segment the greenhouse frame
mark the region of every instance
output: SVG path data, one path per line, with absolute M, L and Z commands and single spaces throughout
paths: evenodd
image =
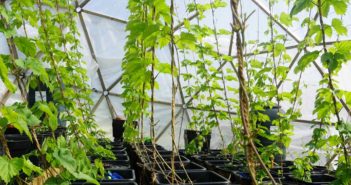
M 0 184 L 241 184 L 351 184 L 351 82 L 351 73 L 350 6 L 350 0 L 137 0 L 0 0 L 0 43 L 0 138 L 2 149 L 0 153 L 0 166 L 7 170 L 0 171 Z

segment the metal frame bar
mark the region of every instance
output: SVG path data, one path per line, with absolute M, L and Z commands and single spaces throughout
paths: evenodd
M 245 54 L 242 56 L 246 57 L 258 55 L 270 53 L 272 51 L 262 50 L 264 51 L 260 51 L 259 53 L 253 53 L 253 52 Z M 293 45 L 285 47 L 286 50 L 289 50 L 296 49 L 300 46 L 297 44 L 295 45 Z M 339 41 L 328 41 L 327 40 L 326 45 L 329 46 L 337 42 L 341 42 Z M 315 46 L 322 46 L 323 44 L 321 43 L 317 45 Z M 237 58 L 237 56 L 235 55 L 232 56 L 233 58 Z M 351 41 L 351 40 L 347 40 L 349 39 L 345 40 L 340 40 L 343 41 Z
M 154 103 L 158 104 L 167 105 L 171 106 L 171 103 L 169 102 L 157 100 L 155 100 Z M 117 97 L 122 97 L 122 95 L 118 93 L 114 93 L 110 92 L 109 95 Z M 182 108 L 183 106 L 183 104 L 176 104 L 176 107 Z M 94 91 L 98 92 L 100 91 L 96 90 Z
M 84 0 L 80 5 L 79 3 L 79 7 L 82 8 L 85 6 L 87 5 L 85 4 L 87 4 L 91 1 L 89 0 Z
M 91 111 L 91 113 L 94 113 L 97 109 L 98 107 L 101 103 L 104 97 L 104 96 L 101 92 L 101 96 L 100 97 L 93 107 Z
M 296 55 L 295 55 L 293 59 L 288 67 L 287 75 L 289 73 L 294 65 L 297 61 L 297 60 L 300 55 L 302 51 L 303 50 L 298 50 Z M 283 78 L 278 84 L 277 86 L 278 90 L 282 84 L 283 84 L 284 80 Z M 310 31 L 309 27 L 305 35 L 305 37 L 308 36 L 308 35 Z M 318 18 L 318 14 L 317 13 L 314 17 L 314 21 L 315 20 Z M 305 46 L 304 50 L 306 48 Z
M 99 67 L 97 70 L 99 80 L 101 85 L 104 92 L 106 91 L 106 87 L 102 76 L 99 64 L 98 64 L 94 49 L 92 43 L 90 39 L 89 33 L 84 20 L 82 13 L 82 11 L 80 12 L 78 12 L 78 14 L 83 30 L 87 43 L 93 59 L 98 65 Z M 112 119 L 114 119 L 115 118 L 117 114 L 113 106 L 113 105 L 108 97 L 108 94 L 106 95 L 105 96 L 103 92 L 98 103 L 100 104 L 102 100 L 101 99 L 100 101 L 101 97 L 105 97 L 107 102 Z M 94 104 L 94 108 L 92 112 L 95 112 L 96 108 L 97 110 L 98 104 L 96 107 Z M 86 2 L 90 2 L 88 1 L 83 1 Z
M 84 19 L 82 13 L 83 12 L 87 14 L 104 18 L 121 23 L 125 24 L 128 22 L 126 20 L 122 20 L 117 18 L 99 13 L 90 11 L 82 8 L 91 1 L 89 0 L 85 0 L 78 5 L 83 10 L 78 13 L 87 42 L 93 59 L 98 64 L 96 57 Z M 92 112 L 95 112 L 97 108 L 101 103 L 104 97 L 105 97 L 108 105 L 111 116 L 117 115 L 110 98 L 108 97 L 109 95 L 114 96 L 121 97 L 121 95 L 117 93 L 113 93 L 109 92 L 114 87 L 122 80 L 122 76 L 118 77 L 107 89 L 106 87 L 99 67 L 97 71 L 98 72 L 99 80 L 102 87 L 103 91 L 94 90 L 99 93 L 100 91 L 101 95 L 99 99 L 92 109 Z M 260 0 L 250 0 L 255 4 L 267 15 L 271 17 L 274 22 L 289 35 L 292 39 L 298 43 L 302 40 L 286 27 L 279 22 L 265 6 Z M 176 119 L 182 111 L 186 111 L 188 121 L 190 121 L 190 117 L 188 113 L 188 109 L 202 110 L 195 107 L 187 107 L 193 101 L 195 96 L 201 92 L 201 91 L 196 92 L 187 102 L 185 99 L 182 89 L 179 76 L 178 75 L 177 79 L 182 101 L 182 104 L 176 104 L 176 106 L 181 108 L 176 115 Z M 302 51 L 300 49 L 296 54 L 294 58 L 289 66 L 289 72 L 299 57 Z M 164 129 L 159 134 L 156 139 L 157 140 L 164 134 L 169 127 L 171 123 L 168 123 Z M 320 123 L 315 121 L 309 120 L 296 120 L 293 122 L 310 123 Z M 324 75 L 322 68 L 314 61 L 314 65 L 322 76 Z M 165 105 L 171 105 L 171 102 L 158 101 L 154 101 L 154 103 Z M 175 26 L 175 30 L 179 30 L 183 25 L 184 27 L 184 22 L 182 22 Z M 286 47 L 287 50 L 294 49 L 298 48 L 298 44 Z M 227 61 L 224 61 L 221 66 L 218 67 L 217 71 L 221 70 L 226 65 Z M 347 111 L 350 111 L 345 103 L 342 99 L 339 99 L 342 104 Z M 247 57 L 257 55 L 257 53 L 248 53 L 243 56 Z M 186 19 L 191 20 L 197 17 L 199 14 L 195 14 Z M 325 44 L 330 45 L 340 41 L 330 41 Z M 258 54 L 264 54 L 269 53 L 269 51 L 262 51 Z M 203 110 L 206 111 L 210 111 L 223 112 L 218 110 Z M 234 112 L 223 111 L 232 114 L 237 114 Z M 308 52 L 308 48 L 304 48 L 303 51 Z M 233 61 L 229 63 L 234 67 Z M 282 80 L 279 84 L 280 87 L 283 82 Z M 108 92 L 105 96 L 104 94 L 104 91 Z M 233 58 L 237 58 L 237 56 L 232 56 Z
M 107 89 L 107 91 L 109 91 L 113 89 L 122 79 L 122 75 L 118 77 Z
M 262 0 L 250 0 L 255 4 L 267 15 L 277 24 L 282 28 L 280 29 L 282 29 L 288 34 L 298 43 L 299 43 L 301 39 L 299 39 L 299 37 L 292 32 L 286 27 L 279 22 L 272 14 L 268 8 L 266 7 L 265 6 L 261 1 Z
M 168 129 L 171 125 L 172 121 L 172 119 L 171 119 L 162 130 L 158 135 L 155 140 L 156 140 L 156 143 Z M 184 109 L 180 109 L 176 114 L 175 117 L 176 120 L 180 114 L 181 114 Z
M 265 13 L 266 13 L 266 15 L 271 17 L 274 22 L 276 23 L 289 35 L 298 43 L 302 42 L 301 41 L 298 37 L 287 28 L 283 25 L 277 20 L 275 18 L 269 10 L 262 4 L 261 0 L 250 0 L 253 2 Z M 349 107 L 347 105 L 343 99 L 339 98 L 338 99 L 341 103 L 344 109 L 351 115 L 351 111 Z M 313 63 L 316 68 L 319 72 L 322 77 L 324 76 L 324 73 L 321 67 L 314 61 Z M 305 50 L 303 51 L 308 52 L 308 49 L 306 48 L 303 49 Z M 337 41 L 333 41 L 329 43 L 339 42 Z
M 104 18 L 120 23 L 127 24 L 127 21 L 125 20 L 119 19 L 114 17 L 99 13 L 90 11 L 85 9 L 82 9 L 82 13 L 83 12 L 87 14 L 99 17 Z

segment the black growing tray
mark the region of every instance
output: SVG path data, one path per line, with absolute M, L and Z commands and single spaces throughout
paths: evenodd
M 210 171 L 190 171 L 186 173 L 184 172 L 177 172 L 177 176 L 181 178 L 182 179 L 187 180 L 189 175 L 190 180 L 191 178 L 192 183 L 188 182 L 179 183 L 179 184 L 186 185 L 191 185 L 189 184 L 198 185 L 229 185 L 230 181 L 227 179 L 214 172 Z M 167 177 L 159 173 L 158 172 L 156 179 L 156 184 L 159 185 L 167 185 L 169 184 L 171 176 L 169 172 Z

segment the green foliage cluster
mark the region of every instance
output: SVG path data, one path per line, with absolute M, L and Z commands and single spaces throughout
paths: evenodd
M 257 40 L 243 40 L 245 51 L 254 47 L 254 55 L 245 56 L 246 77 L 248 82 L 247 87 L 250 104 L 250 121 L 253 137 L 262 136 L 274 141 L 272 145 L 260 149 L 260 154 L 265 163 L 271 168 L 274 155 L 283 154 L 281 146 L 289 147 L 293 128 L 291 122 L 297 119 L 301 116 L 300 110 L 302 89 L 304 85 L 301 80 L 306 69 L 312 65 L 321 64 L 320 70 L 324 72 L 318 89 L 313 115 L 321 124 L 315 126 L 312 139 L 306 146 L 309 151 L 295 160 L 295 175 L 304 180 L 308 181 L 312 165 L 320 159 L 316 150 L 325 150 L 331 159 L 338 157 L 338 168 L 336 174 L 339 183 L 346 184 L 350 181 L 350 159 L 348 147 L 350 143 L 350 125 L 338 115 L 343 106 L 351 116 L 349 109 L 351 93 L 339 88 L 335 79 L 341 69 L 350 59 L 350 41 L 339 41 L 327 47 L 326 38 L 346 36 L 348 31 L 343 22 L 342 16 L 348 11 L 349 0 L 295 0 L 285 2 L 291 13 L 283 12 L 268 18 L 268 29 L 264 32 L 271 39 L 267 42 L 261 42 Z M 220 122 L 229 121 L 233 134 L 233 139 L 225 149 L 233 154 L 243 152 L 245 137 L 242 132 L 242 125 L 240 115 L 232 115 L 227 113 L 233 111 L 240 112 L 239 101 L 233 97 L 238 95 L 238 87 L 229 86 L 227 82 L 237 82 L 237 65 L 232 53 L 232 45 L 228 54 L 220 53 L 218 36 L 231 36 L 231 43 L 235 42 L 232 37 L 235 30 L 240 30 L 244 35 L 246 27 L 227 30 L 216 29 L 216 23 L 215 12 L 228 5 L 222 0 L 215 0 L 205 3 L 194 0 L 186 6 L 188 13 L 196 15 L 194 19 L 181 19 L 183 26 L 174 32 L 174 43 L 169 36 L 171 32 L 169 6 L 163 0 L 151 1 L 142 1 L 130 0 L 128 9 L 132 12 L 127 27 L 129 34 L 127 43 L 125 47 L 126 53 L 123 63 L 124 74 L 123 79 L 125 104 L 125 114 L 130 123 L 134 120 L 150 117 L 153 113 L 148 111 L 150 100 L 149 91 L 159 87 L 157 83 L 152 86 L 156 78 L 153 69 L 161 73 L 171 74 L 171 67 L 167 62 L 161 63 L 154 54 L 155 49 L 162 49 L 172 43 L 176 46 L 175 50 L 178 61 L 178 68 L 184 68 L 181 73 L 177 70 L 174 77 L 178 77 L 187 84 L 183 87 L 186 108 L 192 110 L 191 122 L 187 128 L 203 131 L 203 135 L 197 139 L 202 140 L 213 128 L 218 127 L 221 136 L 221 131 L 219 126 Z M 297 58 L 293 58 L 285 46 L 290 37 L 278 31 L 276 21 L 286 27 L 291 27 L 299 23 L 303 27 L 307 28 L 308 32 L 305 38 L 300 42 L 297 51 L 302 54 Z M 265 109 L 288 104 L 288 109 L 284 112 L 279 110 L 279 118 L 272 123 L 277 129 L 270 135 L 266 134 L 266 128 L 262 127 L 257 123 L 268 121 L 268 116 L 263 113 Z M 129 140 L 135 140 L 140 132 L 130 126 L 126 133 Z M 213 26 L 200 23 L 205 19 L 208 12 L 212 12 Z M 236 19 L 246 24 L 251 15 L 237 15 Z M 328 130 L 334 124 L 339 134 L 333 135 L 329 134 Z M 269 9 L 272 11 L 279 0 L 269 0 Z M 299 77 L 295 80 L 287 78 L 291 69 Z M 195 146 L 195 140 L 189 147 L 191 153 L 199 150 L 199 146 Z M 302 20 L 298 18 L 302 11 L 310 15 Z M 308 47 L 312 47 L 322 45 L 323 49 L 310 51 Z M 282 88 L 282 83 L 290 83 L 292 88 Z M 259 172 L 258 178 L 262 178 L 266 174 Z M 298 60 L 295 66 L 291 66 L 294 60 Z M 317 18 L 313 19 L 312 14 L 317 14 Z M 262 53 L 266 53 L 262 60 Z
M 297 15 L 304 11 L 312 12 L 316 12 L 318 18 L 314 20 L 308 17 L 302 20 L 301 26 L 308 28 L 309 32 L 304 40 L 301 44 L 301 49 L 310 46 L 322 45 L 322 50 L 306 51 L 304 55 L 300 58 L 298 65 L 294 69 L 295 73 L 302 72 L 313 63 L 321 64 L 323 72 L 317 91 L 313 112 L 316 117 L 321 123 L 315 126 L 313 131 L 312 140 L 307 143 L 308 152 L 306 152 L 307 155 L 296 160 L 305 159 L 311 164 L 317 162 L 320 158 L 316 151 L 323 150 L 327 153 L 330 161 L 338 157 L 336 176 L 337 178 L 336 184 L 348 184 L 351 180 L 350 167 L 350 156 L 348 147 L 350 146 L 349 127 L 350 123 L 343 119 L 340 115 L 341 109 L 346 109 L 349 117 L 351 113 L 349 110 L 350 104 L 348 101 L 350 92 L 344 90 L 338 86 L 338 82 L 335 79 L 341 69 L 350 59 L 350 41 L 338 41 L 329 46 L 326 45 L 326 39 L 334 37 L 346 36 L 348 31 L 342 20 L 342 16 L 345 15 L 349 7 L 349 0 L 316 0 L 310 1 L 296 0 L 290 13 L 291 17 Z M 309 180 L 308 172 L 312 169 L 306 169 L 306 165 L 298 165 L 296 172 L 302 178 Z M 334 125 L 338 134 L 331 134 L 327 131 Z M 334 10 L 335 14 L 330 13 Z
M 88 78 L 83 67 L 82 55 L 79 51 L 80 47 L 79 33 L 75 20 L 74 6 L 70 0 L 57 0 L 53 1 L 43 0 L 14 0 L 0 2 L 0 32 L 5 36 L 9 52 L 0 54 L 0 77 L 8 92 L 3 95 L 0 107 L 0 141 L 5 154 L 0 157 L 0 167 L 7 170 L 0 170 L 0 181 L 9 184 L 28 184 L 34 179 L 54 169 L 58 175 L 47 180 L 45 184 L 69 184 L 71 180 L 81 179 L 98 185 L 96 178 L 104 176 L 101 161 L 95 161 L 93 166 L 87 155 L 94 153 L 111 156 L 111 152 L 100 146 L 97 141 L 97 137 L 101 137 L 101 133 L 98 129 L 89 109 L 92 103 L 90 96 L 90 89 L 86 82 Z M 8 147 L 5 132 L 9 127 L 14 127 L 22 134 L 28 137 L 36 149 L 28 154 L 18 157 L 11 156 Z M 35 88 L 40 84 L 45 84 L 53 95 L 54 102 L 37 101 L 33 107 L 28 108 L 27 101 L 27 94 L 29 87 Z M 58 136 L 56 131 L 59 126 L 59 120 L 65 121 L 67 125 L 67 133 Z M 5 102 L 8 96 L 13 94 L 20 94 L 22 101 L 11 104 Z M 42 132 L 49 132 L 51 136 L 47 137 L 42 143 L 38 143 L 38 138 Z M 37 156 L 42 166 L 35 166 L 28 158 Z M 64 109 L 59 111 L 59 107 Z
M 166 46 L 170 43 L 170 16 L 169 7 L 164 0 L 150 1 L 145 1 L 129 0 L 128 7 L 131 12 L 126 29 L 129 33 L 125 47 L 125 55 L 122 64 L 123 72 L 124 70 L 122 81 L 124 90 L 122 94 L 124 101 L 124 114 L 127 119 L 124 137 L 127 141 L 135 142 L 139 137 L 139 133 L 133 122 L 136 120 L 140 120 L 141 139 L 143 139 L 143 117 L 150 117 L 150 113 L 148 110 L 149 104 L 151 100 L 149 94 L 150 90 L 158 89 L 157 76 L 160 74 L 171 74 L 171 66 L 169 62 L 159 60 L 156 54 L 156 51 Z

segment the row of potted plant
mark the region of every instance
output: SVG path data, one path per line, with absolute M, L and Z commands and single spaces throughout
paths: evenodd
M 346 0 L 335 2 L 319 0 L 315 2 L 300 0 L 286 2 L 291 14 L 283 12 L 278 15 L 268 16 L 268 30 L 264 30 L 269 38 L 268 42 L 250 41 L 244 39 L 250 15 L 243 14 L 241 7 L 246 5 L 234 0 L 227 5 L 221 0 L 202 3 L 195 1 L 186 5 L 189 14 L 194 13 L 193 19 L 184 19 L 181 30 L 174 30 L 174 1 L 168 5 L 163 1 L 157 5 L 153 2 L 144 2 L 130 1 L 128 8 L 131 12 L 127 29 L 130 33 L 125 47 L 126 55 L 123 62 L 124 80 L 125 115 L 129 123 L 133 120 L 141 120 L 139 127 L 129 126 L 126 135 L 132 143 L 143 140 L 144 134 L 143 120 L 150 118 L 150 134 L 152 143 L 155 143 L 155 127 L 153 103 L 158 73 L 170 74 L 173 79 L 180 78 L 188 84 L 182 86 L 183 95 L 188 102 L 183 102 L 186 109 L 192 111 L 189 129 L 195 129 L 200 136 L 187 147 L 187 152 L 198 152 L 199 147 L 208 145 L 205 139 L 214 128 L 218 127 L 220 139 L 224 142 L 220 126 L 221 122 L 229 121 L 233 135 L 230 144 L 222 147 L 229 155 L 244 154 L 248 172 L 253 184 L 257 184 L 260 179 L 269 179 L 276 185 L 274 173 L 270 170 L 276 162 L 282 169 L 286 149 L 290 145 L 293 128 L 293 121 L 301 117 L 300 107 L 303 90 L 302 76 L 305 70 L 313 64 L 317 67 L 322 77 L 315 102 L 313 114 L 320 123 L 313 131 L 312 140 L 307 144 L 308 152 L 296 157 L 293 169 L 295 178 L 305 181 L 313 181 L 312 167 L 319 159 L 317 151 L 322 149 L 333 151 L 329 161 L 339 158 L 336 176 L 336 182 L 347 184 L 351 180 L 347 174 L 349 167 L 349 124 L 341 118 L 340 113 L 342 106 L 349 114 L 349 92 L 337 86 L 335 79 L 342 66 L 350 59 L 349 41 L 338 41 L 327 47 L 326 37 L 346 35 L 347 30 L 339 16 L 343 16 L 346 12 L 348 5 Z M 279 34 L 277 26 L 287 29 L 292 26 L 295 21 L 308 30 L 305 38 L 299 40 L 298 55 L 293 57 L 285 46 L 290 36 L 283 34 Z M 233 25 L 230 30 L 217 30 L 215 16 L 217 9 L 230 5 L 232 21 L 227 24 Z M 171 70 L 161 70 L 155 50 L 162 47 L 170 45 L 171 65 L 164 64 L 163 67 Z M 181 85 L 172 80 L 172 114 L 171 119 L 173 160 L 176 151 L 175 130 L 176 121 L 174 111 L 175 89 Z M 231 38 L 227 55 L 219 50 L 220 43 L 218 39 L 219 35 L 227 35 Z M 327 129 L 333 122 L 338 130 L 338 135 L 328 135 Z M 204 25 L 201 21 L 207 16 L 212 15 L 213 25 Z M 273 11 L 279 1 L 269 1 L 269 11 Z M 329 24 L 326 18 L 332 11 L 337 12 Z M 310 12 L 304 20 L 298 20 L 297 15 Z M 323 50 L 308 51 L 319 44 L 323 46 Z M 239 87 L 228 86 L 228 82 L 238 81 Z M 288 78 L 292 70 L 297 75 L 297 79 Z M 226 62 L 231 65 L 224 73 L 222 68 Z M 282 83 L 291 83 L 291 88 L 283 88 Z M 268 54 L 261 60 L 257 57 L 261 53 Z M 248 48 L 256 48 L 251 54 L 247 54 Z M 231 98 L 228 94 L 238 95 L 239 99 Z M 206 38 L 210 38 L 216 42 L 207 42 Z M 279 109 L 284 103 L 286 111 Z M 320 56 L 322 67 L 317 61 Z M 312 12 L 317 14 L 314 20 Z M 174 62 L 177 57 L 179 65 Z M 176 174 L 172 172 L 172 179 Z M 143 30 L 149 30 L 148 34 Z

